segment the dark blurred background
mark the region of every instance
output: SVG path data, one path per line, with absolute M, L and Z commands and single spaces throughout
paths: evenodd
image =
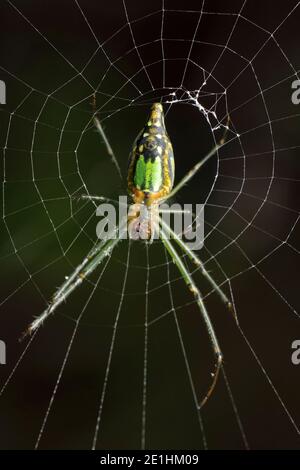
M 275 2 L 267 1 L 206 1 L 201 11 L 202 1 L 166 1 L 139 2 L 114 0 L 110 2 L 55 0 L 42 2 L 14 0 L 1 2 L 0 79 L 6 82 L 7 104 L 0 106 L 0 143 L 4 162 L 1 168 L 3 180 L 0 259 L 1 279 L 0 338 L 7 344 L 7 364 L 0 366 L 1 387 L 7 383 L 0 396 L 0 446 L 4 449 L 34 448 L 51 398 L 51 409 L 39 443 L 40 448 L 84 449 L 92 446 L 115 319 L 120 314 L 96 448 L 140 448 L 142 437 L 145 318 L 148 314 L 146 448 L 189 448 L 234 449 L 246 448 L 243 431 L 251 448 L 298 448 L 299 444 L 299 368 L 291 363 L 291 343 L 300 336 L 298 315 L 299 253 L 299 110 L 291 101 L 291 85 L 299 68 L 299 9 L 296 1 Z M 75 198 L 86 192 L 116 198 L 126 191 L 92 123 L 91 97 L 96 93 L 98 113 L 126 179 L 127 159 L 134 138 L 144 124 L 152 101 L 162 100 L 166 113 L 166 122 L 176 156 L 176 182 L 222 137 L 222 129 L 213 131 L 202 113 L 188 98 L 187 91 L 201 90 L 199 104 L 216 112 L 217 122 L 226 125 L 228 111 L 231 119 L 227 144 L 177 196 L 178 203 L 205 203 L 205 246 L 199 253 L 209 271 L 234 301 L 239 327 L 197 271 L 194 278 L 202 292 L 225 357 L 224 368 L 215 392 L 198 416 L 180 339 L 184 344 L 198 401 L 206 392 L 214 362 L 206 331 L 194 302 L 172 263 L 168 263 L 161 244 L 122 243 L 114 252 L 106 268 L 101 267 L 40 330 L 18 363 L 28 341 L 17 342 L 23 330 L 45 307 L 55 290 L 95 243 L 95 205 Z

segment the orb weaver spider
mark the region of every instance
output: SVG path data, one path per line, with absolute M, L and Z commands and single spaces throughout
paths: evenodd
M 151 108 L 150 115 L 146 124 L 135 140 L 129 158 L 127 181 L 128 191 L 132 199 L 133 203 L 129 208 L 126 225 L 135 228 L 131 233 L 131 238 L 135 238 L 132 234 L 138 232 L 141 238 L 152 242 L 155 233 L 159 231 L 159 236 L 170 257 L 178 269 L 184 281 L 194 297 L 207 330 L 216 360 L 212 382 L 207 391 L 205 396 L 198 405 L 199 409 L 204 405 L 214 390 L 222 364 L 223 356 L 215 332 L 200 292 L 193 279 L 192 275 L 180 257 L 170 240 L 172 238 L 180 250 L 195 264 L 228 309 L 232 310 L 232 304 L 222 290 L 216 283 L 199 258 L 178 235 L 170 227 L 160 215 L 160 205 L 175 195 L 200 169 L 218 150 L 225 142 L 228 126 L 225 127 L 225 132 L 219 143 L 215 145 L 207 155 L 201 160 L 173 187 L 175 166 L 172 145 L 165 126 L 163 108 L 161 103 L 154 103 Z M 93 248 L 54 294 L 51 301 L 47 307 L 28 327 L 21 338 L 37 331 L 44 322 L 99 265 L 109 255 L 120 240 L 121 227 L 114 227 L 115 238 L 110 234 L 105 238 L 97 242 Z M 94 109 L 94 124 L 105 143 L 109 153 L 120 172 L 117 161 Z M 84 199 L 103 201 L 107 199 L 101 196 L 83 195 Z

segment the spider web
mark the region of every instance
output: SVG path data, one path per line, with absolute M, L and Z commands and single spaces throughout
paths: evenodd
M 3 155 L 0 337 L 7 345 L 7 364 L 1 367 L 0 415 L 2 448 L 151 448 L 205 448 L 295 448 L 299 446 L 299 406 L 297 392 L 298 369 L 291 363 L 291 345 L 298 332 L 297 260 L 299 255 L 299 166 L 296 161 L 300 146 L 298 129 L 299 109 L 291 102 L 291 83 L 298 78 L 299 63 L 298 44 L 299 1 L 287 1 L 279 6 L 272 2 L 158 1 L 142 4 L 129 0 L 117 0 L 111 5 L 69 0 L 43 5 L 35 1 L 6 0 L 1 7 L 3 30 L 0 76 L 7 88 L 7 104 L 1 107 L 1 144 Z M 92 123 L 91 100 L 96 92 L 98 114 L 124 176 L 133 139 L 144 124 L 151 103 L 160 99 L 165 107 L 166 123 L 176 154 L 176 182 L 220 140 L 229 114 L 230 122 L 227 142 L 175 199 L 180 203 L 205 203 L 205 241 L 199 255 L 218 284 L 232 300 L 237 318 L 232 318 L 196 268 L 181 254 L 202 294 L 224 354 L 224 365 L 214 394 L 200 411 L 198 405 L 207 390 L 214 362 L 207 333 L 193 299 L 160 242 L 150 245 L 122 242 L 93 274 L 27 342 L 18 343 L 18 337 L 34 316 L 42 312 L 55 291 L 95 243 L 95 204 L 77 199 L 82 194 L 98 194 L 112 199 L 125 192 L 124 185 Z

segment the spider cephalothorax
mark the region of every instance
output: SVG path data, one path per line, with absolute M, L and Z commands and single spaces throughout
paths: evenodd
M 132 197 L 135 204 L 128 219 L 128 225 L 131 226 L 130 235 L 134 238 L 138 238 L 138 232 L 141 238 L 146 239 L 153 238 L 154 231 L 158 212 L 158 206 L 169 194 L 172 189 L 174 181 L 174 171 L 175 167 L 174 162 L 173 148 L 165 127 L 163 108 L 160 103 L 154 103 L 151 108 L 150 115 L 145 126 L 138 135 L 134 142 L 129 158 L 128 175 L 127 180 L 129 193 Z

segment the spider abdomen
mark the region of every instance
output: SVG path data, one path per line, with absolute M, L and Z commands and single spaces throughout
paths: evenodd
M 174 156 L 171 142 L 165 128 L 163 110 L 161 103 L 155 103 L 151 108 L 150 116 L 146 125 L 135 140 L 129 159 L 128 178 L 128 189 L 135 202 L 139 203 L 144 201 L 147 205 L 151 205 L 154 201 L 165 198 L 170 192 L 173 186 L 174 178 Z

